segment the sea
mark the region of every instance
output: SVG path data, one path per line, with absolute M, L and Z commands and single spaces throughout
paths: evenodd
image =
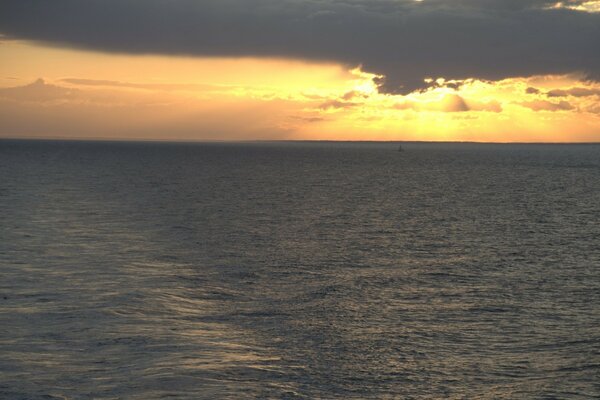
M 400 143 L 382 142 L 274 142 L 196 143 L 0 140 L 0 399 L 599 399 L 600 397 L 600 144 L 538 144 Z

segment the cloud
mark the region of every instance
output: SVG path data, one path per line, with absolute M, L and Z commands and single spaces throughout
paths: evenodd
M 576 87 L 569 89 L 559 89 L 551 90 L 546 93 L 548 97 L 565 97 L 570 96 L 577 97 L 600 96 L 600 88 L 590 88 Z
M 552 102 L 544 100 L 537 100 L 533 101 L 517 103 L 522 106 L 530 109 L 534 111 L 569 111 L 575 109 L 573 105 L 566 101 L 561 101 L 557 103 Z
M 501 105 L 497 101 L 481 102 L 468 100 L 457 94 L 445 94 L 444 96 L 437 98 L 425 100 L 405 100 L 395 104 L 394 108 L 400 110 L 428 111 L 447 112 L 459 112 L 476 111 L 499 112 L 503 111 Z
M 160 84 L 138 83 L 125 82 L 109 80 L 86 79 L 78 78 L 67 78 L 60 81 L 75 85 L 84 86 L 107 87 L 114 88 L 137 89 L 157 91 L 175 91 L 198 90 L 206 91 L 209 90 L 222 89 L 227 86 L 212 85 L 208 84 Z
M 3 88 L 0 88 L 0 99 L 16 102 L 25 103 L 35 103 L 47 105 L 76 104 L 89 106 L 90 105 L 100 105 L 103 107 L 118 107 L 124 104 L 134 104 L 138 106 L 153 106 L 159 103 L 168 104 L 173 104 L 179 101 L 177 97 L 161 96 L 160 93 L 151 93 L 149 92 L 145 95 L 126 94 L 117 92 L 114 87 L 109 86 L 102 90 L 85 90 L 85 87 L 74 88 L 46 82 L 42 77 L 27 85 Z
M 289 117 L 289 118 L 293 120 L 298 120 L 303 122 L 312 123 L 316 123 L 320 122 L 327 121 L 327 119 L 321 116 L 309 116 L 293 115 Z
M 548 0 L 367 0 L 176 0 L 1 0 L 0 5 L 0 33 L 8 37 L 39 41 L 56 45 L 111 52 L 142 54 L 166 54 L 238 57 L 242 56 L 279 57 L 339 62 L 350 67 L 361 65 L 363 70 L 381 76 L 377 81 L 382 92 L 404 94 L 430 86 L 423 79 L 441 77 L 458 81 L 470 78 L 496 80 L 512 77 L 580 72 L 595 80 L 600 79 L 600 14 L 582 11 L 585 1 L 568 1 L 568 8 L 555 8 L 556 2 Z
M 469 107 L 465 101 L 461 96 L 455 94 L 453 95 L 446 95 L 441 103 L 444 108 L 446 112 L 463 112 L 470 111 Z
M 503 111 L 502 105 L 497 101 L 493 100 L 492 101 L 482 102 L 469 101 L 469 104 L 470 110 L 475 111 L 482 111 L 498 113 Z
M 239 99 L 232 96 L 215 96 L 205 100 L 164 91 L 124 91 L 119 88 L 73 88 L 51 83 L 39 79 L 31 84 L 8 88 L 0 88 L 0 137 L 120 138 L 173 139 L 183 140 L 208 139 L 255 139 L 284 138 L 292 128 L 280 124 L 289 112 L 300 113 L 304 105 L 282 100 Z
M 46 83 L 41 77 L 34 82 L 27 85 L 14 87 L 0 88 L 0 98 L 16 101 L 39 102 L 44 102 L 60 100 L 62 101 L 75 98 L 78 94 L 78 90 L 63 87 Z
M 334 99 L 335 100 L 330 100 L 323 102 L 320 106 L 319 104 L 319 109 L 323 110 L 327 110 L 344 109 L 351 108 L 359 105 L 360 103 L 355 102 L 338 100 Z
M 357 98 L 366 98 L 369 96 L 368 95 L 362 92 L 354 90 L 346 92 L 341 98 L 347 101 Z

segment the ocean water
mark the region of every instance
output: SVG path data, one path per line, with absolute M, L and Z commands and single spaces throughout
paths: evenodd
M 195 144 L 16 141 L 0 140 L 0 399 L 600 399 L 600 145 L 506 145 L 405 143 L 403 153 L 392 143 L 267 143 Z

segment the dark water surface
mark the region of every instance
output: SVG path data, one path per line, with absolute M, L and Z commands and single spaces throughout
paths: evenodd
M 405 144 L 401 154 L 394 144 L 309 143 L 183 144 L 0 141 L 0 399 L 249 399 L 256 398 L 391 399 L 588 399 L 600 397 L 600 145 L 531 145 Z

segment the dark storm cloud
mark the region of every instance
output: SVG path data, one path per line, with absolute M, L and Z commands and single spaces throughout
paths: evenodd
M 251 56 L 284 57 L 341 62 L 350 66 L 362 65 L 364 70 L 386 76 L 380 82 L 383 91 L 405 93 L 424 88 L 426 77 L 456 79 L 476 78 L 490 80 L 539 74 L 581 72 L 591 79 L 600 79 L 600 15 L 566 9 L 549 9 L 555 1 L 539 0 L 428 0 L 420 2 L 409 0 L 82 0 L 0 0 L 0 33 L 9 37 L 36 40 L 59 45 L 113 52 L 171 54 L 208 56 Z M 579 1 L 565 2 L 575 6 Z

